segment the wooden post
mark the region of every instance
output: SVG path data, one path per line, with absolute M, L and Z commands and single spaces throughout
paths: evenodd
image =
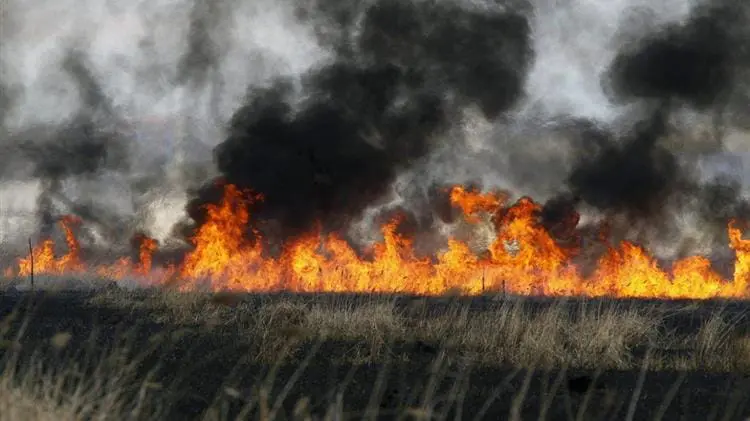
M 34 262 L 33 249 L 31 239 L 30 237 L 28 240 L 29 251 L 30 261 L 30 279 L 31 289 L 33 293 L 34 287 Z

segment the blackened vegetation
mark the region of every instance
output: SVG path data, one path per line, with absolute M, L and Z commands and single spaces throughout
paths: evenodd
M 472 11 L 454 6 L 424 2 L 416 3 L 382 0 L 364 10 L 362 20 L 355 7 L 344 3 L 328 4 L 307 14 L 305 18 L 321 22 L 323 41 L 332 45 L 337 55 L 335 61 L 302 76 L 303 98 L 298 104 L 292 82 L 281 79 L 263 89 L 255 89 L 231 120 L 229 137 L 215 151 L 217 167 L 226 181 L 261 192 L 266 198 L 257 211 L 256 218 L 277 220 L 285 237 L 306 231 L 319 220 L 327 230 L 340 228 L 386 192 L 396 175 L 430 152 L 432 138 L 441 133 L 452 123 L 455 110 L 467 104 L 478 104 L 488 117 L 497 117 L 520 97 L 525 74 L 531 60 L 528 22 L 518 14 Z M 200 207 L 215 196 L 216 184 L 210 183 L 187 208 L 191 217 L 200 224 L 204 216 Z

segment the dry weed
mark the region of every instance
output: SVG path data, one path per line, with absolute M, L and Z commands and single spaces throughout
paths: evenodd
M 147 311 L 156 321 L 203 326 L 208 329 L 223 325 L 239 330 L 245 338 L 256 343 L 258 361 L 267 361 L 286 349 L 292 354 L 300 343 L 322 339 L 351 343 L 348 360 L 366 363 L 380 361 L 391 345 L 399 343 L 421 343 L 432 349 L 446 349 L 453 355 L 468 358 L 484 364 L 551 367 L 608 368 L 624 369 L 638 367 L 645 350 L 653 348 L 653 369 L 703 369 L 724 371 L 749 370 L 735 344 L 738 317 L 719 310 L 693 332 L 668 331 L 664 321 L 672 317 L 687 317 L 692 312 L 700 311 L 698 304 L 687 304 L 681 307 L 658 305 L 625 305 L 609 302 L 571 304 L 561 300 L 556 304 L 540 306 L 529 300 L 510 297 L 489 303 L 489 307 L 481 310 L 470 309 L 451 297 L 436 302 L 426 298 L 414 300 L 404 306 L 397 305 L 394 300 L 375 297 L 365 302 L 344 298 L 331 301 L 306 300 L 293 297 L 259 299 L 227 294 L 186 293 L 156 290 L 139 299 L 126 292 L 103 292 L 109 305 L 136 308 Z
M 750 334 L 745 336 L 741 336 L 734 339 L 731 344 L 732 359 L 735 363 L 738 370 L 745 372 L 750 372 Z

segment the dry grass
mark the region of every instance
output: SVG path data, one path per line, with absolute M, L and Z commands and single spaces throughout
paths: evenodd
M 730 344 L 729 352 L 732 355 L 736 362 L 736 366 L 743 372 L 750 372 L 750 335 L 745 335 L 734 338 Z
M 499 300 L 478 311 L 463 305 L 444 304 L 445 310 L 435 315 L 428 300 L 415 300 L 405 307 L 392 299 L 377 296 L 359 303 L 347 298 L 320 301 L 313 299 L 239 299 L 235 296 L 163 291 L 136 298 L 123 291 L 111 291 L 95 297 L 96 305 L 108 305 L 124 308 L 146 309 L 158 321 L 211 327 L 226 326 L 238 329 L 248 337 L 259 338 L 262 345 L 255 356 L 258 361 L 276 360 L 285 348 L 292 355 L 295 348 L 289 346 L 290 340 L 299 345 L 322 339 L 352 342 L 352 347 L 340 358 L 353 363 L 377 362 L 405 344 L 416 344 L 435 350 L 444 350 L 454 357 L 473 360 L 484 365 L 629 369 L 639 367 L 647 349 L 652 350 L 652 369 L 694 369 L 725 372 L 748 371 L 748 337 L 740 322 L 745 315 L 718 310 L 693 330 L 675 330 L 667 327 L 666 320 L 676 314 L 696 312 L 695 304 L 689 303 L 678 310 L 671 306 L 608 303 L 604 302 L 567 304 L 563 301 L 536 308 L 523 299 Z
M 629 351 L 639 344 L 647 343 L 656 331 L 655 320 L 631 310 L 605 309 L 581 309 L 578 314 L 570 315 L 562 306 L 554 306 L 543 310 L 536 314 L 531 314 L 520 305 L 511 303 L 501 305 L 490 311 L 474 314 L 464 310 L 432 320 L 428 319 L 418 321 L 417 335 L 421 340 L 443 344 L 451 349 L 464 352 L 483 364 L 507 364 L 524 367 L 538 366 L 547 367 L 559 367 L 566 366 L 586 368 L 604 367 L 609 368 L 627 368 L 633 364 Z
M 241 299 L 232 295 L 155 291 L 144 296 L 111 289 L 94 296 L 92 306 L 147 310 L 156 321 L 210 329 L 229 327 L 258 345 L 249 358 L 257 362 L 278 364 L 293 357 L 303 372 L 310 356 L 296 353 L 303 345 L 331 340 L 350 343 L 343 355 L 330 356 L 352 363 L 381 362 L 395 356 L 408 360 L 416 345 L 423 352 L 434 352 L 436 361 L 471 361 L 484 365 L 507 365 L 534 371 L 545 368 L 632 369 L 644 366 L 643 354 L 650 355 L 649 369 L 713 370 L 750 372 L 750 335 L 741 332 L 738 316 L 718 310 L 691 332 L 668 331 L 665 322 L 675 311 L 653 306 L 579 303 L 571 307 L 562 303 L 532 309 L 525 301 L 508 299 L 494 303 L 480 311 L 448 303 L 443 311 L 435 313 L 427 300 L 416 300 L 406 307 L 389 298 L 374 298 L 366 301 L 262 298 Z M 6 362 L 0 376 L 0 420 L 160 420 L 164 409 L 153 399 L 163 386 L 135 373 L 144 350 L 134 354 L 126 341 L 107 349 L 61 358 L 56 366 L 31 357 L 26 365 Z M 216 421 L 247 419 L 275 420 L 283 396 L 272 396 L 263 388 L 247 392 L 227 386 L 199 420 Z M 427 394 L 419 405 L 404 409 L 405 419 L 427 419 L 435 416 L 431 398 Z M 70 347 L 71 335 L 62 331 L 49 339 L 48 348 L 61 355 Z M 295 419 L 310 420 L 310 402 L 303 399 L 295 405 Z M 525 388 L 517 392 L 510 417 L 518 420 L 518 406 L 525 400 Z M 226 401 L 246 402 L 239 415 L 226 411 Z M 328 420 L 344 419 L 341 406 L 328 407 Z M 6 337 L 0 328 L 0 339 L 11 352 L 16 339 Z M 663 351 L 681 349 L 676 357 Z M 459 400 L 459 388 L 451 399 Z
M 69 346 L 70 334 L 62 332 L 50 338 L 51 351 L 58 357 L 52 361 L 35 356 L 23 361 L 19 352 L 6 353 L 0 377 L 0 421 L 36 420 L 41 421 L 115 420 L 158 420 L 161 415 L 158 408 L 150 407 L 146 402 L 151 390 L 159 389 L 161 385 L 149 381 L 151 374 L 142 379 L 137 371 L 138 359 L 131 356 L 127 347 L 74 354 L 66 354 L 65 349 Z

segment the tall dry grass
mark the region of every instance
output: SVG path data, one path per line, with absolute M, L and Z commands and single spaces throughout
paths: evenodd
M 40 344 L 38 348 L 30 350 L 21 345 L 23 334 L 10 338 L 4 338 L 0 362 L 0 421 L 67 421 L 100 420 L 158 420 L 164 415 L 160 408 L 150 404 L 149 399 L 151 392 L 162 387 L 154 381 L 154 372 L 143 373 L 137 369 L 142 359 L 121 339 L 112 347 L 99 348 L 93 341 L 86 344 L 78 344 L 76 352 L 68 352 L 75 344 L 71 344 L 72 336 L 69 332 L 60 332 L 50 337 L 48 344 Z
M 0 421 L 79 421 L 164 420 L 170 403 L 160 393 L 163 385 L 132 375 L 135 359 L 125 356 L 129 353 L 120 349 L 111 349 L 96 360 L 91 360 L 87 370 L 75 359 L 60 360 L 57 367 L 38 360 L 21 368 L 4 369 L 0 374 Z M 213 403 L 194 421 L 268 421 L 287 420 L 304 421 L 375 420 L 384 419 L 407 420 L 446 420 L 450 409 L 459 407 L 458 414 L 469 387 L 469 376 L 450 374 L 446 354 L 439 354 L 431 365 L 428 382 L 409 404 L 393 409 L 385 409 L 380 405 L 384 391 L 376 385 L 366 406 L 357 412 L 345 411 L 343 403 L 345 387 L 341 387 L 335 399 L 321 411 L 321 407 L 305 396 L 293 402 L 291 413 L 280 411 L 287 398 L 287 394 L 299 377 L 305 375 L 306 363 L 315 356 L 315 348 L 307 354 L 296 371 L 276 394 L 270 393 L 276 380 L 272 371 L 258 388 L 248 392 L 226 385 L 213 399 Z M 537 402 L 537 415 L 533 419 L 538 421 L 560 419 L 575 421 L 591 419 L 589 415 L 595 405 L 593 384 L 585 393 L 579 406 L 562 419 L 560 414 L 551 414 L 552 400 L 561 393 L 570 393 L 564 384 L 567 370 L 560 370 L 547 386 L 547 390 Z M 518 421 L 525 420 L 522 409 L 529 399 L 531 379 L 540 372 L 538 366 L 512 370 L 495 388 L 499 391 L 510 387 L 511 381 L 521 379 L 520 384 L 510 399 L 509 411 L 504 419 Z M 648 367 L 644 362 L 634 391 L 618 396 L 609 396 L 608 399 L 621 401 L 628 406 L 624 421 L 633 421 L 639 405 Z M 684 378 L 684 374 L 677 378 L 661 398 L 654 416 L 647 420 L 662 421 L 668 407 L 672 404 Z M 737 403 L 723 414 L 717 409 L 715 419 L 737 420 Z M 494 402 L 491 396 L 472 419 L 479 420 L 487 419 L 487 412 Z M 437 384 L 449 376 L 455 377 L 447 394 L 439 394 Z M 61 338 L 51 338 L 52 343 L 58 342 Z
M 733 371 L 750 370 L 750 337 L 743 332 L 739 315 L 719 310 L 689 331 L 669 331 L 666 321 L 676 311 L 672 308 L 608 303 L 561 303 L 544 306 L 530 306 L 525 300 L 505 299 L 478 310 L 449 301 L 437 312 L 429 300 L 413 300 L 407 306 L 393 299 L 374 297 L 368 300 L 337 299 L 247 298 L 224 294 L 179 293 L 172 291 L 153 291 L 147 295 L 111 290 L 93 296 L 91 303 L 99 308 L 109 306 L 123 311 L 141 309 L 160 322 L 210 329 L 231 327 L 237 334 L 259 344 L 247 359 L 273 367 L 292 362 L 299 368 L 290 378 L 276 378 L 272 368 L 263 383 L 250 391 L 225 385 L 198 421 L 223 421 L 251 419 L 276 420 L 290 390 L 326 341 L 343 341 L 350 345 L 342 355 L 324 355 L 350 363 L 387 363 L 395 357 L 408 361 L 416 353 L 429 354 L 433 361 L 425 388 L 409 405 L 399 408 L 397 413 L 383 412 L 379 404 L 383 391 L 376 386 L 369 403 L 358 413 L 344 413 L 343 393 L 324 411 L 328 420 L 359 419 L 446 419 L 440 410 L 446 401 L 459 408 L 469 382 L 452 371 L 455 361 L 515 367 L 501 384 L 509 384 L 511 377 L 522 380 L 512 400 L 507 419 L 519 420 L 533 374 L 551 368 L 562 369 L 549 385 L 548 397 L 540 400 L 539 419 L 549 419 L 550 401 L 562 386 L 565 370 L 583 368 L 602 370 L 613 368 L 652 370 L 663 369 Z M 0 381 L 0 420 L 78 421 L 87 420 L 161 420 L 172 405 L 156 373 L 145 375 L 139 365 L 147 354 L 159 353 L 158 342 L 150 349 L 135 350 L 127 337 L 103 349 L 88 345 L 73 347 L 68 332 L 59 332 L 37 353 L 17 346 L 22 336 L 8 337 L 7 320 L 0 320 L 3 362 Z M 303 398 L 295 403 L 291 420 L 312 420 L 313 403 Z M 447 396 L 437 396 L 437 384 L 448 375 L 456 377 Z M 665 394 L 662 406 L 667 407 L 680 385 L 681 378 Z M 639 388 L 624 398 L 634 409 L 641 398 Z M 587 393 L 582 408 L 567 418 L 580 420 L 591 397 Z M 626 417 L 635 417 L 633 408 Z
M 292 341 L 300 345 L 323 339 L 351 342 L 353 348 L 343 358 L 355 363 L 377 362 L 399 349 L 410 350 L 409 343 L 433 352 L 443 351 L 456 358 L 468 359 L 484 365 L 551 368 L 560 367 L 599 369 L 631 369 L 639 367 L 647 349 L 652 351 L 652 369 L 704 370 L 729 372 L 748 371 L 748 350 L 750 338 L 747 313 L 731 313 L 720 307 L 697 326 L 676 329 L 667 322 L 680 313 L 691 314 L 697 311 L 694 302 L 682 306 L 598 301 L 560 301 L 537 306 L 532 299 L 509 298 L 493 302 L 478 310 L 462 302 L 446 299 L 440 312 L 435 310 L 435 301 L 428 299 L 412 300 L 406 305 L 388 296 L 357 300 L 345 297 L 320 300 L 315 299 L 242 297 L 229 294 L 180 293 L 172 291 L 159 291 L 144 297 L 125 292 L 112 290 L 93 299 L 97 306 L 105 305 L 144 310 L 158 321 L 209 327 L 230 326 L 262 344 L 254 357 L 259 361 L 276 360 L 283 349 Z

